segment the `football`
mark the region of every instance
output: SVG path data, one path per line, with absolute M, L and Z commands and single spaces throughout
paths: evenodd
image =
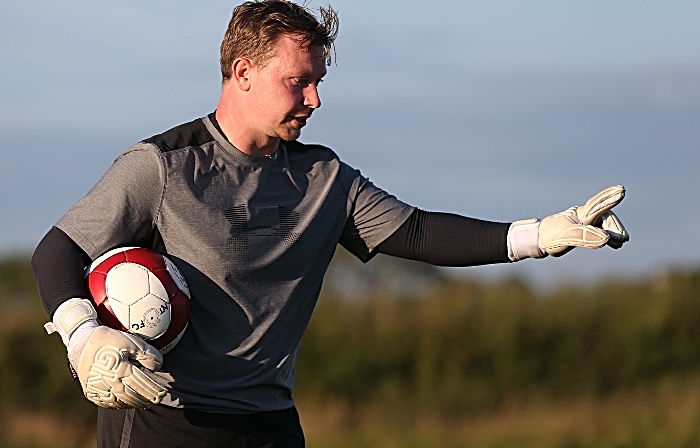
M 163 354 L 167 353 L 179 342 L 187 327 L 190 311 L 190 292 L 184 277 L 178 268 L 166 257 L 149 249 L 134 247 L 123 247 L 114 249 L 97 258 L 86 270 L 87 286 L 102 324 L 123 331 L 139 336 L 155 347 Z

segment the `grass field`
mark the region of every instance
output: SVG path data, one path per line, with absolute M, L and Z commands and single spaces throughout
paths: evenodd
M 407 403 L 376 403 L 352 406 L 342 402 L 315 404 L 299 399 L 298 405 L 309 448 L 345 448 L 370 447 L 393 448 L 515 448 L 688 448 L 700 446 L 700 376 L 679 381 L 664 381 L 627 391 L 619 391 L 607 397 L 597 399 L 583 398 L 562 401 L 530 402 L 512 401 L 492 412 L 461 416 L 450 416 L 409 411 Z M 3 421 L 0 448 L 78 448 L 95 446 L 93 423 L 42 413 L 21 413 Z
M 491 448 L 624 448 L 687 448 L 700 446 L 700 377 L 680 381 L 666 381 L 629 391 L 621 391 L 601 399 L 581 398 L 575 400 L 525 403 L 515 400 L 493 412 L 452 418 L 438 415 L 405 412 L 400 408 L 365 407 L 351 408 L 340 403 L 322 407 L 299 405 L 309 448 L 377 447 L 388 448 L 447 448 L 468 447 Z

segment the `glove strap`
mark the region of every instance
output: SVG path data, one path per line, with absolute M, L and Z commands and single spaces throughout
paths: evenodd
M 540 220 L 533 217 L 533 219 L 524 220 L 513 222 L 509 229 L 507 238 L 508 252 L 509 259 L 513 262 L 528 258 L 544 258 L 547 254 L 542 249 L 539 244 L 539 230 Z
M 46 323 L 44 327 L 49 334 L 57 332 L 61 335 L 64 345 L 68 346 L 68 342 L 71 336 L 79 326 L 88 321 L 93 321 L 97 324 L 97 314 L 95 308 L 88 299 L 72 298 L 60 305 L 54 314 L 53 322 Z

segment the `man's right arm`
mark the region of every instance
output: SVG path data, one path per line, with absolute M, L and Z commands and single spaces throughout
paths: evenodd
M 84 270 L 91 260 L 87 254 L 60 229 L 53 227 L 39 244 L 32 258 L 32 265 L 40 295 L 47 312 L 52 320 L 46 327 L 49 332 L 58 332 L 67 348 L 69 360 L 76 372 L 86 398 L 101 407 L 114 408 L 144 408 L 159 403 L 167 390 L 147 376 L 140 367 L 156 370 L 162 366 L 162 356 L 154 347 L 132 335 L 103 326 L 99 322 L 85 285 Z
M 33 255 L 31 262 L 40 296 L 48 314 L 51 319 L 57 308 L 65 301 L 75 298 L 89 298 L 84 279 L 84 269 L 91 261 L 89 256 L 69 237 L 61 230 L 53 226 L 38 245 Z

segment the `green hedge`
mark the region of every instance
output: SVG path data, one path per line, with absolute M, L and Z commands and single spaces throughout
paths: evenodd
M 365 269 L 340 257 L 331 268 L 329 279 L 309 328 L 303 340 L 297 370 L 296 396 L 308 400 L 339 400 L 350 404 L 399 403 L 405 407 L 449 413 L 471 413 L 493 408 L 512 398 L 541 399 L 605 394 L 664 378 L 679 378 L 698 372 L 700 363 L 700 270 L 676 271 L 649 281 L 610 281 L 590 289 L 566 288 L 546 295 L 536 293 L 525 283 L 515 280 L 494 284 L 444 277 L 439 270 L 417 264 L 383 258 L 374 261 Z M 0 415 L 18 410 L 67 412 L 80 418 L 93 419 L 95 409 L 81 395 L 78 385 L 70 381 L 65 365 L 65 350 L 57 335 L 47 336 L 42 327 L 47 318 L 39 300 L 27 256 L 0 260 Z
M 677 271 L 650 281 L 609 281 L 592 289 L 566 288 L 547 295 L 538 295 L 525 284 L 516 280 L 491 285 L 465 280 L 443 280 L 420 298 L 401 298 L 391 294 L 364 295 L 353 300 L 330 292 L 322 298 L 303 341 L 297 372 L 297 395 L 325 399 L 331 397 L 352 403 L 368 402 L 385 403 L 401 402 L 420 409 L 449 413 L 484 411 L 513 399 L 554 399 L 594 394 L 598 396 L 668 377 L 680 377 L 696 373 L 700 365 L 700 271 L 685 272 Z
M 96 411 L 82 396 L 79 385 L 71 381 L 67 366 L 65 348 L 57 335 L 48 336 L 42 326 L 48 319 L 39 299 L 28 258 L 16 256 L 0 261 L 0 398 L 0 415 L 17 411 L 52 411 L 69 413 L 79 418 L 92 418 Z

